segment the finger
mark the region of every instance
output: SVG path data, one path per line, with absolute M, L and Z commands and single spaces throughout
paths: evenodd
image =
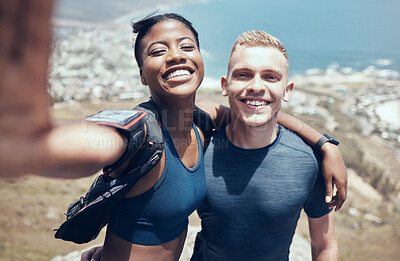
M 335 210 L 336 212 L 340 210 L 344 202 L 344 199 L 338 198 Z
M 330 208 L 334 208 L 335 207 L 336 209 L 338 202 L 337 195 L 336 197 L 335 195 L 329 203 L 328 207 Z
M 98 256 L 97 252 L 99 251 L 97 247 L 96 248 L 92 248 L 83 252 L 81 255 L 81 261 L 89 261 L 96 260 L 95 256 Z M 99 259 L 100 259 L 100 257 L 96 258 Z M 100 254 L 101 256 L 101 251 Z
M 90 261 L 99 261 L 101 257 L 102 252 L 102 248 L 97 248 L 95 252 L 92 256 Z
M 344 203 L 347 198 L 347 183 L 346 181 L 343 185 L 342 183 L 336 184 L 337 190 L 338 201 L 337 206 L 335 210 L 335 211 L 339 211 L 341 207 L 342 207 Z
M 330 177 L 324 177 L 325 183 L 325 188 L 326 186 L 325 193 L 325 201 L 326 203 L 330 203 L 332 199 L 332 179 L 330 175 L 327 175 Z
M 89 255 L 90 251 L 88 251 L 90 250 L 86 251 L 81 254 L 81 259 L 79 260 L 84 261 L 90 261 L 90 253 Z

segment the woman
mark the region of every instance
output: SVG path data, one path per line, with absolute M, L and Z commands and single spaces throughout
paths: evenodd
M 185 240 L 188 217 L 200 204 L 204 196 L 205 191 L 203 158 L 203 148 L 204 136 L 193 123 L 193 115 L 195 100 L 195 94 L 202 81 L 204 74 L 203 60 L 199 50 L 197 34 L 188 21 L 179 16 L 172 14 L 167 14 L 162 16 L 153 16 L 133 24 L 134 32 L 138 32 L 135 48 L 135 56 L 140 69 L 141 80 L 144 85 L 148 85 L 153 100 L 162 116 L 162 127 L 165 143 L 165 147 L 161 162 L 136 184 L 117 208 L 110 219 L 103 251 L 102 260 L 178 260 Z
M 185 241 L 188 216 L 199 206 L 205 193 L 204 172 L 202 158 L 204 139 L 204 135 L 193 123 L 193 111 L 195 103 L 195 94 L 203 79 L 204 73 L 204 67 L 199 48 L 198 34 L 189 21 L 177 14 L 163 14 L 165 15 L 150 16 L 132 25 L 134 33 L 138 33 L 135 44 L 135 57 L 140 69 L 141 82 L 149 87 L 151 95 L 162 117 L 162 126 L 165 142 L 165 149 L 160 163 L 150 171 L 134 186 L 114 212 L 109 222 L 101 260 L 178 260 Z M 305 130 L 309 141 L 313 144 L 322 135 Z M 214 119 L 218 118 L 219 112 L 208 105 L 209 112 Z M 88 258 L 96 249 L 92 250 L 83 255 L 82 259 Z

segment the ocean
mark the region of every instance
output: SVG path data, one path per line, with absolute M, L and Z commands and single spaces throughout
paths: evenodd
M 180 13 L 190 20 L 199 33 L 201 50 L 205 64 L 205 77 L 201 88 L 218 88 L 220 77 L 226 74 L 227 63 L 232 44 L 242 32 L 250 30 L 264 30 L 278 37 L 283 43 L 288 51 L 291 76 L 321 74 L 332 75 L 331 72 L 338 71 L 344 74 L 365 75 L 374 75 L 375 79 L 394 80 L 395 88 L 383 88 L 379 85 L 373 86 L 364 93 L 359 99 L 363 106 L 373 106 L 371 117 L 378 117 L 395 129 L 399 129 L 400 101 L 400 94 L 397 87 L 400 80 L 400 0 L 394 0 L 309 0 L 303 1 L 289 0 L 271 1 L 249 0 L 177 0 L 173 5 L 171 0 L 116 0 L 111 3 L 106 0 L 58 0 L 58 7 L 56 13 L 57 18 L 92 24 L 115 24 L 126 30 L 126 34 L 121 31 L 111 32 L 108 39 L 106 32 L 100 33 L 95 30 L 84 31 L 80 38 L 82 44 L 76 39 L 68 47 L 75 58 L 70 60 L 58 59 L 61 63 L 57 68 L 64 70 L 69 68 L 70 64 L 77 60 L 82 62 L 80 51 L 89 41 L 99 45 L 98 50 L 107 49 L 107 57 L 120 57 L 118 53 L 131 52 L 131 36 L 129 22 L 141 19 L 151 12 L 159 9 L 159 13 L 172 12 Z M 117 95 L 122 80 L 131 81 L 125 77 L 130 73 L 124 71 L 132 58 L 127 56 L 126 63 L 116 62 L 120 67 L 118 75 L 114 72 L 107 78 L 103 74 L 110 71 L 99 66 L 95 68 L 87 67 L 92 73 L 86 75 L 97 75 L 92 72 L 100 68 L 101 81 L 97 83 L 98 77 L 92 77 L 84 97 L 93 97 L 93 91 L 90 86 L 114 86 L 112 95 Z M 60 99 L 67 97 L 64 90 L 71 90 L 70 84 L 60 84 Z M 108 41 L 115 43 L 112 47 L 107 46 Z M 124 39 L 122 46 L 115 41 Z M 64 82 L 60 80 L 54 82 L 53 89 L 56 84 Z M 99 53 L 94 59 L 103 55 Z M 71 81 L 70 76 L 65 82 Z
M 237 36 L 248 30 L 264 30 L 279 38 L 283 43 L 288 51 L 290 64 L 290 75 L 303 74 L 310 69 L 319 69 L 324 70 L 329 67 L 343 68 L 347 71 L 361 71 L 367 69 L 382 69 L 400 72 L 400 0 L 394 0 L 334 0 L 314 0 L 298 1 L 283 0 L 277 1 L 241 0 L 204 0 L 197 3 L 186 3 L 176 7 L 163 9 L 159 12 L 177 12 L 188 18 L 199 32 L 201 49 L 203 54 L 206 71 L 206 78 L 218 78 L 226 73 L 228 57 L 232 45 Z

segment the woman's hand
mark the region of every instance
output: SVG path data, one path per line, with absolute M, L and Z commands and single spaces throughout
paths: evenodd
M 335 207 L 335 211 L 338 211 L 342 206 L 347 197 L 347 172 L 345 164 L 341 154 L 337 146 L 333 144 L 326 142 L 322 147 L 321 152 L 323 157 L 322 164 L 322 169 L 326 187 L 325 197 L 325 201 L 329 204 L 330 207 Z M 332 181 L 336 186 L 336 194 L 337 195 L 333 196 L 333 190 Z
M 81 261 L 98 261 L 100 260 L 103 248 L 103 246 L 97 246 L 83 252 L 81 255 Z

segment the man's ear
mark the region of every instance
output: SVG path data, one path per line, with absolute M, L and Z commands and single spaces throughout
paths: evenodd
M 228 84 L 227 79 L 224 75 L 222 78 L 221 76 L 221 81 L 222 95 L 224 96 L 228 96 Z
M 293 84 L 292 82 L 288 84 L 285 90 L 284 96 L 283 97 L 283 101 L 288 102 L 292 92 L 293 92 L 294 86 L 294 82 Z
M 143 72 L 141 68 L 140 71 L 141 83 L 144 85 L 148 85 L 146 80 L 144 76 L 143 77 Z

